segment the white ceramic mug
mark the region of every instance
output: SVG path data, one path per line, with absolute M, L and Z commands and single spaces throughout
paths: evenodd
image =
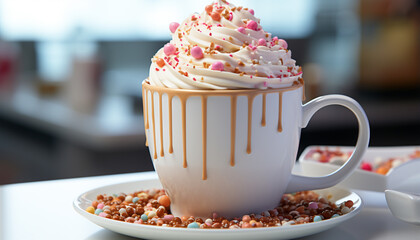
M 367 118 L 363 110 L 357 102 L 348 97 L 340 95 L 330 95 L 319 97 L 302 106 L 303 85 L 298 83 L 286 89 L 216 90 L 191 90 L 173 89 L 151 86 L 145 81 L 143 85 L 143 94 L 146 135 L 150 153 L 159 178 L 171 200 L 171 211 L 175 216 L 209 217 L 214 213 L 230 218 L 250 213 L 259 213 L 276 207 L 284 193 L 330 187 L 341 181 L 357 167 L 368 145 L 369 139 L 369 126 Z M 305 127 L 315 112 L 328 105 L 341 105 L 351 110 L 359 121 L 359 134 L 355 149 L 349 161 L 333 174 L 322 177 L 305 177 L 291 174 L 296 158 L 299 142 L 301 128 Z

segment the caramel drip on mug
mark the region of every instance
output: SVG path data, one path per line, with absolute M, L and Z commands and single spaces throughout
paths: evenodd
M 172 101 L 174 96 L 180 97 L 181 105 L 182 136 L 183 154 L 183 167 L 187 168 L 186 130 L 186 102 L 190 96 L 201 96 L 202 106 L 202 131 L 203 157 L 202 179 L 207 180 L 207 102 L 208 96 L 231 96 L 231 148 L 230 165 L 235 166 L 236 121 L 237 107 L 237 96 L 247 96 L 248 108 L 248 126 L 247 147 L 246 151 L 249 155 L 251 151 L 252 117 L 253 101 L 257 95 L 262 94 L 262 114 L 261 125 L 266 127 L 266 97 L 267 93 L 278 93 L 279 97 L 278 130 L 280 133 L 282 130 L 282 100 L 284 92 L 294 90 L 302 87 L 303 95 L 302 100 L 305 98 L 303 86 L 303 80 L 299 79 L 291 87 L 282 89 L 267 89 L 263 90 L 255 89 L 233 90 L 190 90 L 174 89 L 152 86 L 145 81 L 142 85 L 145 89 L 143 98 L 144 104 L 145 128 L 149 130 L 149 123 L 148 90 L 151 94 L 152 120 L 154 148 L 154 159 L 157 159 L 154 105 L 154 94 L 156 91 L 159 95 L 159 106 L 160 120 L 161 156 L 163 156 L 163 137 L 162 104 L 162 94 L 168 94 L 169 122 L 169 153 L 173 153 Z
M 147 127 L 146 129 L 146 125 L 147 119 L 146 121 L 147 115 L 147 111 L 145 106 L 147 103 L 147 97 L 145 97 L 147 90 L 146 91 L 143 87 L 142 89 L 143 103 L 143 114 L 145 129 L 145 135 L 146 137 L 145 146 L 148 146 L 148 138 L 146 133 Z
M 282 132 L 282 101 L 283 93 L 281 92 L 279 92 L 279 106 L 278 121 L 278 132 Z
M 168 101 L 169 119 L 169 153 L 173 153 L 173 138 L 172 121 L 172 101 L 173 95 L 168 94 Z
M 147 96 L 148 92 L 146 88 L 145 93 L 145 97 L 143 97 L 143 100 L 147 100 L 144 102 L 146 103 L 145 106 L 146 106 L 145 109 L 145 113 L 144 113 L 146 121 L 145 122 L 146 126 L 145 124 L 145 129 L 149 129 L 149 122 L 148 107 L 148 98 Z
M 262 96 L 262 115 L 261 126 L 266 126 L 266 93 L 263 93 Z
M 207 96 L 202 96 L 202 134 L 203 154 L 203 166 L 202 179 L 205 180 L 207 179 Z
M 232 95 L 231 98 L 231 154 L 230 165 L 233 166 L 235 165 L 235 151 L 236 125 L 236 117 L 237 101 L 237 97 L 236 95 Z
M 187 168 L 187 162 L 186 153 L 187 155 L 186 148 L 186 101 L 188 97 L 180 96 L 181 104 L 182 123 L 182 133 L 183 151 L 183 167 L 186 168 Z
M 246 151 L 249 155 L 251 152 L 251 143 L 252 125 L 252 114 L 253 104 L 253 100 L 255 96 L 250 94 L 249 96 L 248 94 L 248 128 L 247 145 L 247 149 Z
M 160 124 L 160 136 L 161 140 L 160 138 L 161 147 L 160 156 L 164 156 L 163 141 L 163 128 L 162 117 L 163 119 L 162 114 L 162 93 L 158 93 L 159 95 L 159 108 Z
M 152 113 L 152 121 L 153 133 L 154 149 L 154 153 L 153 158 L 156 159 L 157 159 L 156 141 L 155 125 L 154 102 L 154 92 L 151 92 L 151 97 Z

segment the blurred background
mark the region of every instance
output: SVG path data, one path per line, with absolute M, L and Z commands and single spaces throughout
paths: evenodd
M 141 96 L 141 81 L 147 77 L 150 60 L 156 51 L 168 41 L 170 36 L 168 26 L 171 21 L 180 22 L 194 12 L 201 12 L 210 1 L 130 0 L 0 0 L 0 184 L 154 170 L 145 143 Z M 371 146 L 420 145 L 420 0 L 283 0 L 277 1 L 261 0 L 257 1 L 235 0 L 233 4 L 253 8 L 264 29 L 288 41 L 294 59 L 303 67 L 308 100 L 321 95 L 334 93 L 345 94 L 355 98 L 364 108 L 371 123 Z M 357 122 L 350 112 L 340 107 L 329 107 L 318 112 L 303 131 L 299 153 L 308 145 L 354 145 L 357 137 Z

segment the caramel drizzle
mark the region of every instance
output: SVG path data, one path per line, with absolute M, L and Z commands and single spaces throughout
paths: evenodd
M 203 154 L 203 164 L 202 179 L 205 180 L 207 179 L 207 96 L 202 96 L 202 134 Z
M 153 158 L 156 159 L 157 159 L 157 155 L 156 151 L 157 153 L 156 146 L 156 140 L 155 125 L 154 102 L 154 93 L 152 90 L 151 94 L 151 98 L 152 114 L 152 119 L 153 135 L 154 147 L 153 149 L 154 153 Z
M 172 100 L 175 95 L 180 98 L 181 103 L 183 158 L 183 167 L 187 168 L 186 145 L 186 101 L 191 96 L 201 96 L 202 102 L 202 132 L 203 154 L 203 160 L 202 179 L 207 180 L 207 100 L 208 96 L 231 96 L 231 148 L 230 165 L 234 167 L 235 163 L 236 121 L 237 101 L 237 97 L 241 95 L 247 96 L 248 100 L 248 125 L 247 148 L 246 153 L 251 154 L 252 120 L 253 100 L 258 94 L 262 94 L 262 113 L 261 126 L 266 126 L 266 97 L 267 93 L 278 93 L 279 99 L 278 128 L 278 132 L 282 132 L 282 100 L 284 92 L 293 90 L 303 86 L 303 81 L 299 81 L 288 89 L 244 90 L 214 90 L 210 91 L 202 90 L 186 90 L 162 88 L 151 85 L 145 82 L 142 84 L 144 89 L 143 106 L 145 110 L 144 114 L 145 118 L 145 128 L 149 130 L 149 124 L 148 89 L 151 95 L 153 137 L 154 143 L 154 159 L 157 159 L 155 123 L 154 104 L 154 94 L 156 91 L 159 95 L 160 128 L 161 148 L 160 156 L 164 157 L 163 142 L 162 102 L 162 93 L 168 94 L 169 122 L 169 153 L 173 153 L 173 138 L 172 115 Z M 306 99 L 303 90 L 302 100 Z
M 160 139 L 161 147 L 160 156 L 162 157 L 164 156 L 163 143 L 163 127 L 162 118 L 163 120 L 162 115 L 162 93 L 158 93 L 159 95 L 159 107 L 160 123 Z
M 278 122 L 278 132 L 282 132 L 282 113 L 281 115 L 282 111 L 282 99 L 283 93 L 281 92 L 279 92 L 279 107 Z
M 172 124 L 172 101 L 173 95 L 168 95 L 168 101 L 169 119 L 169 149 L 169 153 L 173 153 L 173 141 Z
M 233 166 L 235 165 L 235 150 L 236 124 L 236 119 L 237 101 L 237 97 L 236 95 L 232 95 L 231 98 L 231 154 L 230 165 Z
M 147 127 L 146 128 L 147 116 L 146 104 L 147 102 L 147 89 L 146 91 L 143 87 L 142 89 L 143 103 L 143 113 L 145 129 L 145 134 L 146 138 L 145 145 L 148 146 L 148 138 L 146 133 Z

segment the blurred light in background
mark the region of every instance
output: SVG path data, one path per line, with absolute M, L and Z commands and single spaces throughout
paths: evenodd
M 57 1 L 52 0 L 0 0 L 0 24 L 1 36 L 8 40 L 15 40 L 62 41 L 71 40 L 80 29 L 89 34 L 92 39 L 101 40 L 165 40 L 169 38 L 168 23 L 174 21 L 181 22 L 188 16 L 197 11 L 201 12 L 210 1 L 206 0 L 202 1 L 190 0 L 181 1 L 165 0 L 158 0 L 154 1 L 146 0 L 64 0 Z M 315 0 L 282 0 L 278 1 L 266 0 L 253 1 L 239 0 L 233 3 L 238 6 L 242 5 L 255 9 L 258 17 L 262 18 L 262 24 L 267 31 L 275 33 L 287 38 L 302 38 L 308 36 L 313 30 L 316 11 Z

